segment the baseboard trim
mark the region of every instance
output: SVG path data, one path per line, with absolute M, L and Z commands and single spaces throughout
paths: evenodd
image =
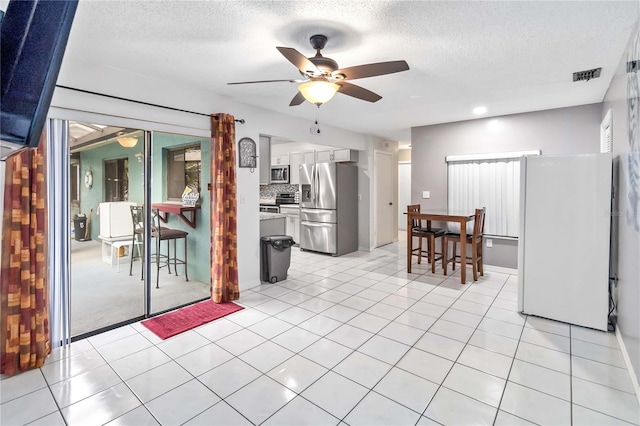
M 630 376 L 631 381 L 635 391 L 636 397 L 640 404 L 640 384 L 636 375 L 625 345 L 620 331 L 620 328 L 617 324 L 615 334 L 617 339 L 628 371 Z
M 496 272 L 510 274 L 516 274 L 517 276 L 518 271 L 517 269 L 498 266 L 490 265 L 485 264 L 484 267 L 486 270 Z

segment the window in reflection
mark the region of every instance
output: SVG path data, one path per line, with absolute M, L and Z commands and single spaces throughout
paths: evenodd
M 201 172 L 202 168 L 201 159 L 201 149 L 199 144 L 187 147 L 183 147 L 175 149 L 168 149 L 167 157 L 167 199 L 173 201 L 180 201 L 184 190 L 187 186 L 201 194 Z

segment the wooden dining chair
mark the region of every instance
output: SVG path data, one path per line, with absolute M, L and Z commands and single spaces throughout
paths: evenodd
M 462 264 L 462 267 L 466 267 L 467 261 L 471 262 L 473 270 L 473 277 L 474 281 L 478 281 L 478 272 L 483 277 L 483 258 L 482 254 L 483 246 L 483 236 L 486 208 L 475 209 L 473 232 L 466 237 L 466 243 L 471 244 L 471 257 L 467 256 L 463 261 L 457 254 L 457 243 L 460 242 L 460 234 L 453 232 L 446 232 L 443 239 L 443 267 L 444 275 L 447 275 L 447 267 L 448 263 L 452 263 L 452 269 L 455 270 L 456 261 Z M 449 242 L 453 242 L 452 253 L 452 258 L 448 257 Z
M 422 221 L 417 219 L 413 219 L 411 225 L 411 237 L 417 237 L 419 242 L 418 248 L 412 250 L 412 255 L 418 255 L 418 264 L 421 264 L 421 259 L 424 253 L 432 267 L 432 273 L 435 273 L 435 267 L 436 261 L 442 258 L 442 254 L 435 251 L 436 239 L 443 237 L 445 233 L 443 229 L 430 227 L 429 223 L 426 228 L 422 226 Z M 421 205 L 407 205 L 407 213 L 420 213 Z M 427 250 L 423 250 L 422 239 L 427 238 Z M 440 255 L 440 257 L 435 256 Z

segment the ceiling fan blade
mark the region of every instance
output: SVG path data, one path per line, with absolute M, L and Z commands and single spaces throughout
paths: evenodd
M 308 59 L 298 51 L 292 48 L 282 47 L 277 47 L 281 54 L 295 66 L 304 74 L 316 75 L 320 75 L 321 71 Z
M 302 93 L 298 92 L 291 101 L 289 105 L 290 106 L 296 106 L 302 104 L 305 100 L 304 95 L 303 97 Z
M 406 61 L 403 60 L 399 61 L 393 61 L 367 64 L 363 65 L 339 69 L 333 72 L 332 75 L 344 74 L 343 80 L 357 79 L 382 75 L 394 73 L 409 70 L 409 67 Z
M 351 84 L 346 82 L 341 81 L 336 83 L 341 87 L 338 90 L 340 93 L 370 102 L 376 102 L 382 98 L 381 96 L 375 93 L 356 85 Z
M 252 84 L 257 83 L 264 83 L 281 82 L 302 83 L 308 81 L 306 80 L 301 80 L 283 79 L 281 80 L 269 80 L 255 81 L 235 82 L 227 83 L 227 85 Z

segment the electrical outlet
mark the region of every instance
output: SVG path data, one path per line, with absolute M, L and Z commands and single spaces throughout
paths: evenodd
M 423 191 L 422 194 L 422 198 L 425 199 L 429 199 L 430 197 L 430 191 Z
M 488 248 L 492 248 L 493 245 L 492 240 L 493 239 L 486 239 L 486 247 Z

